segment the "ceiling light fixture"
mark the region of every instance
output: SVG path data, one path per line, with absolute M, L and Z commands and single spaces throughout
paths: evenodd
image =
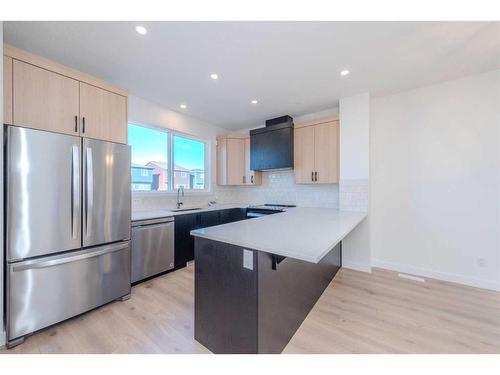
M 255 99 L 253 100 L 251 100 L 252 105 L 253 104 L 257 104 L 259 102 Z
M 182 109 L 186 109 L 187 107 L 187 105 L 185 104 L 181 104 L 180 107 Z
M 141 34 L 142 35 L 146 35 L 147 33 L 147 29 L 145 27 L 138 25 L 140 26 L 136 26 L 135 31 L 136 29 L 137 33 Z
M 216 80 L 219 78 L 218 75 L 219 74 L 214 73 L 213 72 L 210 76 L 211 79 Z
M 350 73 L 349 70 L 342 70 L 340 73 L 341 76 L 346 76 Z

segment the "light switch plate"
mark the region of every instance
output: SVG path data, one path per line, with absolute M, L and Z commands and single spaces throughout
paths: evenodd
M 251 250 L 243 249 L 243 268 L 250 269 L 248 270 L 253 270 L 253 251 Z

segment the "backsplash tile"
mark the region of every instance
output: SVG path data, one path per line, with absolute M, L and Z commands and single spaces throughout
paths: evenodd
M 132 197 L 132 211 L 144 211 L 166 209 L 171 209 L 175 207 L 177 202 L 177 197 L 174 195 L 154 195 L 148 196 Z M 203 207 L 207 206 L 209 202 L 215 199 L 215 194 L 201 194 L 199 195 L 186 195 L 182 200 L 185 206 L 198 206 Z
M 212 194 L 194 195 L 186 195 L 183 200 L 186 206 L 207 206 L 208 202 L 214 200 L 218 203 L 225 204 L 239 203 L 244 204 L 262 204 L 266 203 L 285 204 L 292 204 L 307 207 L 316 207 L 339 208 L 339 184 L 331 184 L 312 185 L 306 184 L 295 184 L 293 170 L 282 170 L 280 171 L 269 171 L 263 172 L 262 185 L 258 186 L 215 186 Z M 166 209 L 175 207 L 177 199 L 175 195 L 145 196 L 132 198 L 132 209 L 136 211 Z
M 215 192 L 216 197 L 218 202 L 225 203 L 264 204 L 265 203 L 286 204 L 294 204 L 298 206 L 338 208 L 338 184 L 332 184 L 313 185 L 305 184 L 295 184 L 294 179 L 294 175 L 292 170 L 284 170 L 280 171 L 264 171 L 262 177 L 262 185 L 258 186 L 217 186 Z
M 360 179 L 358 180 L 341 180 L 339 186 L 339 209 L 341 210 L 350 211 L 367 212 L 369 203 L 369 179 Z

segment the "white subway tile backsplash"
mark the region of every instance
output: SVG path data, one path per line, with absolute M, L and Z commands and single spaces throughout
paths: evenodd
M 295 184 L 293 170 L 277 171 L 263 172 L 262 181 L 262 185 L 258 186 L 215 186 L 212 194 L 196 195 L 188 195 L 184 197 L 185 206 L 206 206 L 209 201 L 215 200 L 219 203 L 225 204 L 229 203 L 254 204 L 274 203 L 275 204 L 291 204 L 306 207 L 316 207 L 339 208 L 339 184 L 323 184 L 319 185 L 299 184 Z M 160 196 L 151 196 L 133 197 L 132 202 L 132 210 L 137 211 L 164 209 L 173 208 L 176 203 L 176 196 L 171 195 L 167 196 L 164 195 Z
M 262 185 L 258 186 L 243 186 L 239 187 L 231 186 L 217 186 L 215 192 L 218 201 L 222 203 L 230 203 L 259 204 L 267 203 L 284 204 L 293 204 L 299 206 L 338 208 L 338 184 L 332 184 L 312 185 L 306 184 L 295 184 L 293 170 L 285 170 L 281 171 L 273 171 L 263 172 L 262 181 Z
M 352 211 L 367 212 L 369 203 L 369 179 L 360 179 L 358 180 L 341 180 L 339 184 L 339 210 Z

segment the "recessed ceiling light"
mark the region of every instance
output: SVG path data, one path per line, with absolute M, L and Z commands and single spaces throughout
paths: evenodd
M 210 76 L 211 79 L 216 80 L 219 78 L 218 75 L 219 74 L 214 73 L 213 72 Z
M 340 73 L 341 76 L 345 76 L 349 74 L 350 73 L 349 70 L 342 70 Z
M 135 30 L 140 34 L 142 35 L 146 35 L 147 33 L 147 29 L 145 27 L 138 25 L 140 26 L 136 26 Z
M 186 104 L 182 104 L 181 103 L 180 108 L 185 109 L 187 108 L 187 105 Z
M 252 105 L 253 104 L 257 104 L 258 102 L 258 100 L 254 99 L 255 100 L 251 100 Z

